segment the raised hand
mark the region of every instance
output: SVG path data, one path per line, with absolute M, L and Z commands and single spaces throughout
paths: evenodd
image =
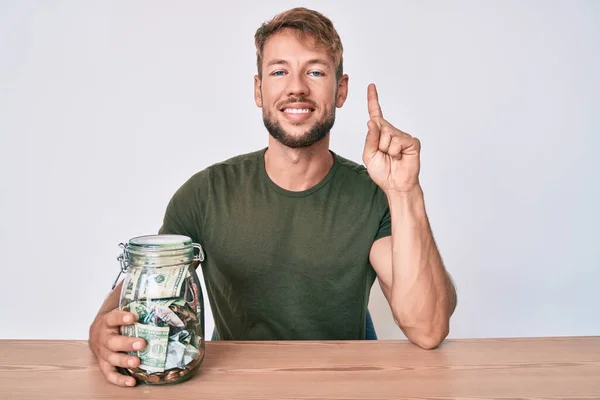
M 363 161 L 372 180 L 384 191 L 388 194 L 393 191 L 398 192 L 408 192 L 418 186 L 419 182 L 420 160 L 420 141 L 408 134 L 396 128 L 383 118 L 382 110 L 379 104 L 377 90 L 375 84 L 369 84 L 367 91 L 368 110 L 370 118 L 367 124 L 368 128 L 363 155 Z

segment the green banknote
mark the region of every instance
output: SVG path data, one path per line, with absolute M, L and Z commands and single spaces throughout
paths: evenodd
M 141 302 L 133 301 L 129 305 L 129 311 L 135 315 L 138 322 L 147 325 L 151 325 L 164 326 L 164 324 L 179 327 L 184 327 L 185 325 L 181 319 L 168 307 L 172 304 L 180 304 L 175 298 L 170 300 L 161 300 Z M 164 322 L 161 325 L 160 321 Z
M 134 272 L 132 278 L 131 290 L 127 289 L 125 297 L 130 300 L 159 299 L 179 297 L 183 285 L 187 274 L 187 265 L 176 265 L 167 267 L 140 269 Z
M 138 356 L 141 362 L 140 367 L 148 372 L 164 372 L 167 353 L 169 334 L 169 327 L 160 327 L 140 324 L 136 323 L 135 327 L 137 335 L 135 336 L 142 338 L 146 341 L 147 345 L 144 349 L 138 352 Z

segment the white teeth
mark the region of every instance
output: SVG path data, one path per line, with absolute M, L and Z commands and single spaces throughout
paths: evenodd
M 285 111 L 283 112 L 289 113 L 293 113 L 297 114 L 304 113 L 308 113 L 311 111 L 308 109 L 300 109 L 288 108 L 283 110 Z

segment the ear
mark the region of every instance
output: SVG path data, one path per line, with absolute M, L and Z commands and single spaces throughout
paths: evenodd
M 257 74 L 254 77 L 254 97 L 257 107 L 262 107 L 262 100 L 261 85 L 261 81 Z
M 348 92 L 348 88 L 349 78 L 347 74 L 344 74 L 339 81 L 337 85 L 336 106 L 337 108 L 341 108 L 345 102 L 347 98 Z

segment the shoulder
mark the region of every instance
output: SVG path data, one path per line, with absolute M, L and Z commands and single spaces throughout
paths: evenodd
M 210 165 L 203 169 L 195 173 L 184 182 L 176 192 L 174 196 L 179 198 L 194 197 L 201 193 L 204 193 L 216 184 L 225 184 L 234 182 L 237 179 L 243 179 L 254 172 L 258 171 L 259 165 L 264 149 L 238 155 Z
M 338 165 L 338 181 L 343 189 L 352 193 L 355 199 L 363 198 L 367 202 L 373 202 L 383 208 L 387 208 L 387 198 L 384 193 L 379 187 L 371 178 L 365 166 L 340 155 L 334 152 L 336 162 Z
M 264 149 L 252 152 L 241 154 L 208 166 L 202 170 L 192 175 L 184 185 L 194 187 L 203 185 L 209 183 L 209 181 L 214 181 L 215 177 L 222 178 L 223 175 L 227 175 L 231 176 L 248 171 L 252 171 L 258 169 L 261 156 L 264 152 Z
M 265 149 L 255 151 L 238 155 L 211 165 L 204 170 L 199 172 L 197 175 L 210 177 L 214 177 L 216 175 L 235 175 L 257 171 L 260 166 L 260 162 L 262 162 Z
M 347 169 L 352 172 L 359 174 L 366 172 L 366 168 L 363 165 L 349 159 L 337 153 L 332 151 L 335 157 L 336 162 L 342 167 L 346 168 Z
M 341 176 L 348 180 L 354 181 L 356 184 L 360 184 L 372 187 L 376 187 L 376 185 L 371 179 L 365 166 L 342 156 L 334 152 L 333 153 L 335 157 L 335 161 L 338 165 L 338 170 Z

